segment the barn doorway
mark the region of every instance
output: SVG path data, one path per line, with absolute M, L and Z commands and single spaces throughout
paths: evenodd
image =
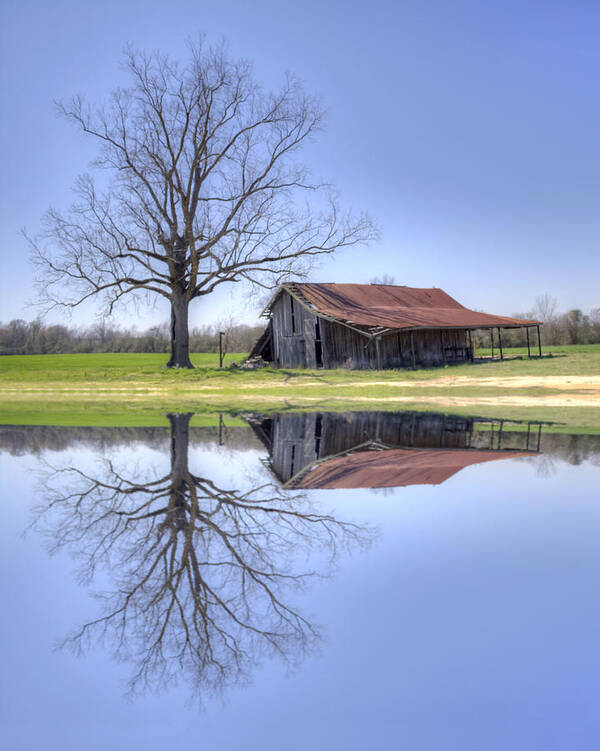
M 317 316 L 315 324 L 315 359 L 317 368 L 323 368 L 322 347 L 321 336 L 320 321 Z

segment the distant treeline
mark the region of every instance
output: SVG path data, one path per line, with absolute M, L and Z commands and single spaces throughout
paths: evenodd
M 167 353 L 170 345 L 169 328 L 167 324 L 152 327 L 144 331 L 128 329 L 102 322 L 86 328 L 76 328 L 57 324 L 47 325 L 37 319 L 31 322 L 13 320 L 6 324 L 0 323 L 0 354 L 92 353 L 117 352 Z M 600 308 L 596 308 L 587 313 L 574 309 L 564 313 L 557 312 L 557 300 L 547 295 L 536 298 L 533 309 L 524 313 L 514 313 L 514 317 L 540 320 L 544 322 L 542 329 L 542 345 L 552 345 L 600 343 Z M 226 352 L 249 352 L 264 329 L 264 325 L 229 324 L 225 326 L 207 325 L 193 328 L 190 333 L 190 348 L 192 352 L 204 353 L 217 352 L 219 345 L 218 330 L 225 330 L 224 344 Z M 526 330 L 502 330 L 503 346 L 526 346 Z M 474 337 L 475 346 L 489 347 L 490 335 L 488 331 L 477 331 Z M 529 332 L 532 346 L 537 344 L 535 332 Z
M 102 322 L 86 328 L 69 327 L 58 324 L 45 324 L 39 320 L 28 322 L 21 320 L 13 320 L 6 324 L 0 323 L 0 354 L 52 354 L 126 352 L 136 353 L 167 353 L 170 346 L 169 328 L 167 324 L 151 327 L 143 331 L 123 328 Z M 225 331 L 224 345 L 226 352 L 248 352 L 264 329 L 264 325 L 252 326 L 242 324 L 228 326 Z M 191 329 L 190 335 L 190 350 L 197 353 L 219 352 L 219 327 L 207 325 Z
M 557 311 L 557 300 L 549 295 L 537 297 L 533 309 L 523 313 L 514 313 L 513 317 L 539 320 L 543 322 L 541 329 L 542 344 L 546 346 L 574 344 L 593 344 L 600 343 L 600 308 L 594 308 L 588 314 L 579 309 L 574 309 L 561 313 Z M 525 329 L 502 330 L 502 337 L 504 346 L 526 346 L 527 342 Z M 479 331 L 475 339 L 478 346 L 489 347 L 490 339 L 489 331 Z M 537 344 L 535 331 L 530 331 L 530 340 L 532 345 Z

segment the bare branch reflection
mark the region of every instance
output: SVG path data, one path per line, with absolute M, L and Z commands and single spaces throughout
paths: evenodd
M 188 466 L 188 437 L 190 414 L 171 414 L 171 471 L 155 479 L 143 478 L 141 469 L 131 476 L 109 458 L 103 459 L 93 473 L 76 466 L 46 468 L 44 504 L 38 509 L 37 522 L 50 536 L 52 549 L 68 548 L 78 559 L 78 572 L 83 581 L 89 582 L 100 569 L 108 572 L 109 589 L 100 595 L 102 613 L 73 633 L 65 642 L 80 652 L 97 639 L 108 640 L 117 658 L 135 665 L 130 681 L 130 690 L 165 688 L 184 678 L 201 691 L 213 691 L 249 678 L 249 668 L 266 655 L 276 653 L 293 662 L 319 638 L 317 628 L 289 602 L 290 593 L 310 576 L 327 574 L 341 546 L 362 546 L 369 542 L 373 531 L 315 511 L 304 494 L 286 491 L 267 480 L 246 490 L 219 487 L 213 480 L 193 473 Z M 319 556 L 319 570 L 298 571 L 298 559 L 312 551 L 328 553 L 325 565 Z

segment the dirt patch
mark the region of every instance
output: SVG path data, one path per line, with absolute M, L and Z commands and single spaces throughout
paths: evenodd
M 375 387 L 373 386 L 397 388 L 438 388 L 442 389 L 473 387 L 482 388 L 523 389 L 536 388 L 572 391 L 587 390 L 596 391 L 600 394 L 600 376 L 509 376 L 500 378 L 494 377 L 459 377 L 449 376 L 430 380 L 410 380 L 394 381 L 390 380 L 364 381 L 345 381 L 329 385 L 344 386 L 355 388 Z M 302 386 L 319 385 L 311 383 L 302 383 Z
M 392 380 L 332 381 L 293 379 L 283 381 L 275 379 L 259 383 L 238 384 L 232 389 L 231 384 L 185 383 L 145 383 L 138 381 L 111 384 L 94 382 L 78 384 L 48 383 L 31 386 L 12 386 L 0 388 L 0 398 L 48 399 L 89 398 L 140 401 L 169 398 L 178 400 L 200 398 L 210 401 L 223 400 L 237 401 L 290 400 L 296 403 L 326 399 L 344 400 L 350 402 L 416 402 L 459 406 L 498 405 L 521 407 L 600 407 L 600 376 L 532 376 L 476 377 L 450 375 L 430 380 Z M 361 396 L 365 388 L 377 387 L 385 392 L 377 396 Z M 455 389 L 463 389 L 467 392 L 454 396 Z M 539 390 L 541 393 L 522 393 L 528 390 Z M 420 389 L 427 389 L 427 394 L 419 393 Z M 478 393 L 469 393 L 470 389 L 477 389 Z
M 526 396 L 513 395 L 509 396 L 478 397 L 474 398 L 466 397 L 438 396 L 418 397 L 413 396 L 376 398 L 366 397 L 340 397 L 351 402 L 357 401 L 429 403 L 433 404 L 461 406 L 468 407 L 479 405 L 496 405 L 522 407 L 587 407 L 596 408 L 600 407 L 600 398 L 577 394 L 570 395 Z
M 420 384 L 438 387 L 461 387 L 470 386 L 518 389 L 539 388 L 566 390 L 597 390 L 600 394 L 600 376 L 524 376 L 490 377 L 473 378 L 469 377 L 444 377 L 435 381 L 427 382 L 421 381 Z

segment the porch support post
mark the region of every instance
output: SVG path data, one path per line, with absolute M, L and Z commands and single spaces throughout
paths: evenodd
M 502 342 L 501 329 L 499 326 L 498 328 L 499 345 L 500 351 L 500 357 L 502 361 L 503 359 L 503 351 Z
M 491 344 L 491 358 L 493 361 L 494 357 L 494 343 L 493 332 L 493 328 L 490 328 Z
M 377 369 L 380 370 L 382 369 L 381 354 L 381 350 L 380 346 L 381 342 L 379 337 L 377 336 L 376 335 L 375 340 L 376 359 L 377 365 Z
M 411 349 L 412 359 L 413 369 L 416 369 L 416 359 L 415 355 L 414 338 L 414 331 L 412 330 L 411 329 L 410 334 Z
M 529 328 L 531 327 L 526 327 L 527 346 L 528 352 L 528 358 L 531 358 L 530 339 L 530 335 Z
M 540 359 L 542 356 L 541 341 L 540 332 L 540 328 L 539 324 L 536 325 L 537 331 L 538 346 L 539 354 Z

